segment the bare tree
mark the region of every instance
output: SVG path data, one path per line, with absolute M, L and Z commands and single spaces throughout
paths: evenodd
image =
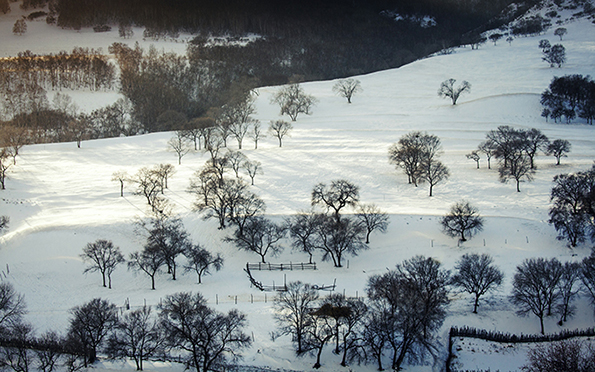
M 5 182 L 7 175 L 8 169 L 9 169 L 11 165 L 9 160 L 7 159 L 11 156 L 10 155 L 7 150 L 4 148 L 0 150 L 0 188 L 1 190 L 5 190 Z
M 125 356 L 134 360 L 138 371 L 143 371 L 143 362 L 160 351 L 164 345 L 164 334 L 157 320 L 152 315 L 151 306 L 143 306 L 142 308 L 136 309 L 129 312 L 125 312 L 122 316 L 118 318 L 113 335 L 109 340 L 110 348 L 112 351 L 113 356 Z
M 141 271 L 148 275 L 151 279 L 151 289 L 155 290 L 155 275 L 160 272 L 162 267 L 165 263 L 163 255 L 153 246 L 145 246 L 144 251 L 131 253 L 128 262 L 128 268 L 137 271 Z
M 397 143 L 390 146 L 388 152 L 389 162 L 402 169 L 407 174 L 409 184 L 413 183 L 416 187 L 421 179 L 422 181 L 426 172 L 424 165 L 436 160 L 436 159 L 442 148 L 438 137 L 424 132 L 415 131 L 402 136 Z
M 452 237 L 460 236 L 460 241 L 467 241 L 466 232 L 468 237 L 472 237 L 475 233 L 483 230 L 483 218 L 479 216 L 479 212 L 477 208 L 471 205 L 469 202 L 463 200 L 452 205 L 449 212 L 439 220 L 445 234 Z
M 469 92 L 472 86 L 467 81 L 463 81 L 458 87 L 454 87 L 456 80 L 452 78 L 442 82 L 438 91 L 438 96 L 445 98 L 450 98 L 452 102 L 452 105 L 456 105 L 458 99 L 462 93 Z
M 26 311 L 26 306 L 23 295 L 15 291 L 11 283 L 3 280 L 0 284 L 0 330 L 5 332 L 12 327 L 22 323 L 22 318 Z
M 535 128 L 532 128 L 528 130 L 523 132 L 524 140 L 523 142 L 525 154 L 529 157 L 530 161 L 530 168 L 533 169 L 535 168 L 534 163 L 534 159 L 538 151 L 541 150 L 545 152 L 550 142 L 547 136 L 546 136 L 539 130 Z
M 430 185 L 429 190 L 429 197 L 433 196 L 433 187 L 439 183 L 448 179 L 450 175 L 447 167 L 441 162 L 437 160 L 430 160 L 423 164 L 423 178 Z
M 362 224 L 366 227 L 366 239 L 365 243 L 369 245 L 369 237 L 372 232 L 376 230 L 385 233 L 387 229 L 389 223 L 389 219 L 388 215 L 384 212 L 380 210 L 378 206 L 374 204 L 359 204 L 357 208 L 357 216 Z
M 565 47 L 561 44 L 555 44 L 548 49 L 543 51 L 543 55 L 542 60 L 550 64 L 550 68 L 556 66 L 559 68 L 566 62 L 566 51 Z
M 558 27 L 560 28 L 556 28 L 554 32 L 554 35 L 559 36 L 561 42 L 563 37 L 563 36 L 567 34 L 567 29 L 563 27 Z
M 256 161 L 247 161 L 249 160 L 242 162 L 242 167 L 248 174 L 251 180 L 251 185 L 254 185 L 254 179 L 257 174 L 263 174 L 262 166 L 260 162 Z
M 38 336 L 37 341 L 42 347 L 38 349 L 34 350 L 37 361 L 37 367 L 43 372 L 53 372 L 56 368 L 59 360 L 62 355 L 64 340 L 56 331 L 51 330 L 44 332 L 39 338 Z
M 202 276 L 211 274 L 211 270 L 219 271 L 223 266 L 224 260 L 220 253 L 214 254 L 197 244 L 189 246 L 184 252 L 184 256 L 188 259 L 188 263 L 185 267 L 185 271 L 196 271 L 198 284 L 202 284 Z
M 147 234 L 146 249 L 151 252 L 155 251 L 162 256 L 164 262 L 167 267 L 167 273 L 172 275 L 172 280 L 176 280 L 176 273 L 177 265 L 176 258 L 192 245 L 188 234 L 184 228 L 182 221 L 177 218 L 171 218 L 163 214 L 159 214 L 152 218 L 147 222 L 140 222 L 139 225 Z
M 245 155 L 240 151 L 228 150 L 228 151 L 225 155 L 225 157 L 227 161 L 227 163 L 231 168 L 234 172 L 236 177 L 239 177 L 239 171 L 242 166 L 248 159 L 246 155 Z
M 433 333 L 441 327 L 446 315 L 446 308 L 449 302 L 448 295 L 449 272 L 441 268 L 441 264 L 436 259 L 419 256 L 415 256 L 382 275 L 371 276 L 368 281 L 367 291 L 372 307 L 370 314 L 378 315 L 373 318 L 377 323 L 370 324 L 371 328 L 376 328 L 379 334 L 383 334 L 381 342 L 389 345 L 392 352 L 392 368 L 398 371 L 406 356 L 419 360 L 425 351 L 435 355 L 437 350 Z M 376 358 L 380 358 L 381 350 L 376 350 Z
M 92 272 L 97 271 L 101 272 L 103 281 L 103 287 L 106 287 L 106 275 L 108 279 L 109 289 L 111 289 L 111 275 L 119 263 L 126 262 L 119 248 L 110 241 L 99 239 L 93 243 L 88 243 L 83 249 L 83 254 L 80 255 L 84 262 L 90 262 L 90 266 L 85 269 L 84 272 Z
M 547 146 L 547 155 L 553 155 L 556 159 L 556 165 L 560 165 L 560 161 L 561 157 L 567 157 L 566 153 L 570 152 L 571 146 L 570 141 L 560 139 L 556 139 Z
M 96 298 L 80 306 L 76 306 L 70 310 L 71 316 L 68 333 L 79 342 L 85 355 L 85 365 L 94 363 L 96 361 L 98 348 L 102 345 L 106 337 L 116 324 L 117 320 L 117 311 L 115 305 L 106 300 L 100 298 Z
M 500 182 L 505 183 L 511 179 L 515 180 L 516 184 L 516 188 L 517 192 L 520 192 L 520 183 L 525 179 L 529 182 L 533 180 L 533 175 L 535 172 L 531 167 L 528 157 L 521 153 L 517 153 L 508 159 L 508 166 L 501 165 L 499 169 Z
M 249 133 L 250 138 L 254 141 L 254 148 L 257 149 L 258 147 L 258 141 L 266 136 L 262 133 L 262 130 L 260 121 L 256 120 L 252 122 L 252 129 Z
M 321 357 L 324 347 L 335 335 L 332 325 L 331 317 L 324 314 L 320 314 L 316 311 L 312 311 L 308 315 L 311 319 L 305 328 L 305 339 L 308 351 L 311 353 L 316 355 L 316 361 L 312 368 L 317 369 L 321 367 Z
M 322 261 L 332 260 L 335 267 L 342 267 L 342 259 L 345 254 L 350 254 L 356 257 L 360 251 L 368 249 L 364 242 L 364 238 L 366 230 L 363 225 L 353 218 L 345 217 L 339 220 L 333 217 L 325 215 L 321 215 L 320 222 L 317 226 L 314 241 L 315 247 L 323 252 Z
M 458 271 L 452 278 L 453 283 L 467 292 L 475 295 L 474 308 L 472 313 L 477 313 L 477 308 L 479 304 L 479 297 L 495 289 L 502 284 L 503 276 L 503 272 L 493 265 L 493 258 L 487 254 L 477 254 L 473 253 L 463 255 L 457 263 L 455 267 Z
M 585 291 L 590 298 L 592 304 L 595 308 L 595 248 L 592 248 L 590 256 L 586 257 L 582 260 L 582 266 L 580 272 L 581 276 L 581 280 L 583 284 Z
M 130 182 L 136 185 L 136 189 L 133 193 L 136 195 L 141 195 L 145 197 L 149 206 L 151 206 L 152 211 L 156 211 L 156 207 L 159 201 L 159 193 L 163 187 L 163 177 L 153 169 L 143 167 L 138 170 L 136 174 L 129 179 Z
M 471 153 L 467 154 L 466 153 L 466 158 L 472 160 L 476 162 L 477 169 L 481 168 L 480 167 L 480 160 L 481 158 L 477 150 L 473 150 Z
M 299 114 L 302 113 L 309 115 L 312 107 L 318 100 L 314 97 L 305 93 L 303 89 L 297 82 L 280 88 L 271 99 L 271 103 L 278 104 L 281 110 L 280 115 L 289 115 L 292 121 L 296 121 Z
M 543 321 L 544 317 L 551 314 L 552 307 L 558 294 L 557 289 L 562 273 L 562 266 L 558 260 L 554 258 L 550 260 L 542 258 L 524 260 L 522 264 L 517 266 L 517 271 L 514 276 L 513 281 L 513 289 L 511 299 L 512 302 L 520 308 L 516 312 L 521 315 L 525 315 L 530 312 L 539 318 L 540 321 L 541 333 L 544 334 L 544 326 Z
M 10 220 L 8 216 L 0 216 L 0 233 L 2 233 L 6 228 L 7 230 Z
M 235 231 L 232 237 L 225 239 L 234 243 L 240 249 L 258 254 L 261 258 L 262 263 L 266 262 L 265 258 L 268 253 L 275 256 L 282 252 L 283 246 L 278 242 L 285 237 L 287 231 L 285 225 L 278 225 L 271 221 L 261 216 L 256 216 L 248 218 L 241 232 L 239 228 Z
M 120 183 L 120 195 L 121 197 L 125 196 L 123 194 L 125 182 L 129 181 L 129 177 L 126 171 L 120 170 L 115 172 L 112 175 L 112 181 L 116 181 Z
M 251 338 L 243 332 L 247 323 L 245 315 L 236 309 L 231 310 L 226 314 L 218 312 L 208 307 L 204 298 L 200 293 L 179 292 L 166 296 L 160 306 L 160 323 L 164 331 L 168 345 L 188 353 L 186 365 L 194 368 L 198 371 L 210 371 L 223 369 L 226 364 L 228 355 L 233 359 L 240 357 L 239 351 L 251 345 Z
M 30 369 L 33 369 L 33 354 L 30 347 L 34 340 L 33 328 L 31 324 L 25 323 L 21 321 L 21 322 L 11 325 L 7 331 L 10 336 L 8 342 L 0 348 L 0 359 L 2 362 L 3 369 L 9 369 L 15 372 L 29 372 Z
M 361 87 L 361 83 L 358 79 L 349 78 L 345 79 L 342 79 L 336 82 L 333 86 L 332 90 L 337 94 L 347 99 L 348 103 L 351 103 L 352 96 L 357 93 L 358 93 L 364 90 Z
M 275 312 L 274 317 L 277 323 L 280 333 L 284 335 L 292 335 L 292 340 L 296 346 L 296 353 L 300 355 L 307 351 L 306 342 L 306 329 L 312 320 L 309 315 L 319 297 L 317 291 L 310 285 L 297 281 L 288 283 L 286 291 L 279 292 L 275 298 L 274 303 Z
M 562 267 L 562 273 L 558 285 L 558 289 L 561 301 L 557 306 L 557 310 L 560 315 L 559 326 L 566 322 L 568 317 L 573 315 L 576 307 L 571 303 L 578 295 L 580 290 L 581 270 L 581 264 L 577 262 L 565 262 Z
M 26 33 L 27 29 L 27 25 L 25 19 L 17 19 L 14 24 L 12 30 L 13 34 L 21 36 Z
M 0 134 L 0 146 L 6 151 L 6 155 L 12 156 L 13 160 L 13 165 L 16 165 L 16 158 L 19 154 L 21 148 L 30 143 L 31 139 L 30 138 L 29 131 L 24 127 L 20 127 L 12 125 L 4 125 Z
M 595 370 L 595 349 L 587 342 L 576 340 L 564 340 L 562 341 L 538 343 L 527 352 L 527 364 L 520 368 L 525 372 L 539 372 L 562 371 L 587 372 Z
M 309 256 L 309 264 L 313 263 L 313 253 L 316 248 L 314 241 L 317 226 L 320 223 L 321 215 L 311 211 L 307 212 L 300 212 L 290 217 L 286 222 L 288 229 L 292 247 L 295 250 L 307 253 Z
M 287 134 L 288 136 L 293 127 L 291 123 L 281 120 L 271 121 L 269 127 L 269 133 L 275 137 L 277 137 L 279 141 L 279 147 L 282 147 L 282 140 Z
M 170 148 L 178 155 L 179 165 L 181 165 L 181 161 L 183 157 L 191 151 L 191 148 L 187 142 L 184 132 L 180 131 L 176 131 L 175 136 L 170 139 L 167 143 L 169 148 Z
M 484 141 L 478 146 L 478 150 L 482 152 L 486 155 L 488 165 L 488 169 L 491 169 L 491 158 L 496 155 L 496 150 L 492 141 Z M 479 166 L 479 160 L 478 162 L 478 168 Z
M 328 186 L 324 183 L 319 183 L 313 188 L 311 200 L 312 206 L 319 205 L 323 206 L 327 211 L 332 210 L 335 218 L 338 223 L 340 220 L 340 211 L 347 206 L 356 206 L 359 200 L 359 187 L 349 181 L 342 179 L 332 181 Z

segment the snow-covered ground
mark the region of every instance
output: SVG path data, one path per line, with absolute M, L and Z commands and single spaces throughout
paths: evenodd
M 507 299 L 516 265 L 528 257 L 556 257 L 563 261 L 580 260 L 591 252 L 589 243 L 572 250 L 556 238 L 555 230 L 547 223 L 551 182 L 556 174 L 590 168 L 595 158 L 595 129 L 577 120 L 571 125 L 548 123 L 541 117 L 540 95 L 554 77 L 569 74 L 595 75 L 595 26 L 584 20 L 563 25 L 569 30 L 563 41 L 568 61 L 562 68 L 550 68 L 541 58 L 538 42 L 546 37 L 552 44 L 560 42 L 551 29 L 544 35 L 485 45 L 478 50 L 458 48 L 454 54 L 435 56 L 396 69 L 359 76 L 364 91 L 354 97 L 352 105 L 332 93 L 333 80 L 303 84 L 304 90 L 320 99 L 311 116 L 300 116 L 281 149 L 274 138 L 263 139 L 255 151 L 248 138 L 244 144 L 246 156 L 262 163 L 264 174 L 257 176 L 252 190 L 265 200 L 269 217 L 279 219 L 308 208 L 312 186 L 344 177 L 358 185 L 363 203 L 375 203 L 391 215 L 388 232 L 371 236 L 370 249 L 349 260 L 349 266 L 338 269 L 317 257 L 319 271 L 259 272 L 258 279 L 266 283 L 300 280 L 318 285 L 337 283 L 337 290 L 353 296 L 364 294 L 367 278 L 417 254 L 436 257 L 450 270 L 464 252 L 490 253 L 506 275 L 501 291 L 483 298 L 478 314 L 472 314 L 472 297 L 463 293 L 453 294 L 449 314 L 439 335 L 445 346 L 450 325 L 468 326 L 514 333 L 539 333 L 538 319 L 518 317 Z M 245 352 L 244 364 L 309 371 L 314 359 L 294 356 L 289 336 L 271 340 L 270 332 L 275 330 L 270 295 L 252 288 L 243 270 L 246 262 L 257 262 L 258 257 L 238 250 L 221 239 L 231 231 L 217 231 L 217 224 L 192 211 L 193 197 L 186 192 L 191 175 L 203 165 L 208 155 L 195 153 L 185 156 L 165 191 L 195 241 L 225 256 L 224 268 L 197 285 L 195 276 L 189 273 L 172 282 L 165 273 L 157 278 L 157 289 L 151 292 L 149 279 L 120 267 L 113 275 L 113 290 L 103 289 L 99 274 L 82 274 L 85 267 L 79 256 L 87 242 L 110 238 L 127 255 L 142 248 L 143 239 L 135 233 L 134 222 L 146 212 L 145 201 L 128 190 L 121 199 L 118 184 L 110 180 L 113 171 L 124 170 L 133 175 L 140 167 L 166 163 L 177 164 L 177 157 L 165 145 L 173 133 L 159 133 L 134 137 L 85 141 L 79 150 L 74 143 L 47 144 L 26 146 L 10 171 L 6 190 L 0 192 L 0 214 L 11 217 L 10 229 L 0 238 L 0 275 L 25 295 L 29 312 L 26 317 L 41 332 L 48 329 L 66 331 L 70 308 L 100 296 L 122 307 L 127 300 L 131 306 L 156 305 L 165 295 L 179 291 L 200 291 L 217 310 L 224 311 L 236 307 L 248 314 L 248 333 L 254 337 L 254 346 Z M 501 125 L 539 129 L 551 139 L 564 138 L 572 143 L 572 152 L 556 167 L 553 157 L 538 156 L 535 181 L 522 184 L 518 194 L 513 184 L 500 184 L 496 170 L 488 170 L 483 159 L 480 170 L 465 156 L 485 138 L 485 133 Z M 387 148 L 404 134 L 417 129 L 439 136 L 444 148 L 441 160 L 450 168 L 451 179 L 435 187 L 435 197 L 428 197 L 427 184 L 416 188 L 407 184 L 407 177 L 387 162 Z M 98 35 L 91 30 L 69 31 L 46 25 L 43 21 L 28 22 L 28 31 L 22 38 L 11 34 L 12 23 L 23 13 L 12 2 L 13 12 L 0 17 L 0 55 L 9 57 L 27 48 L 39 54 L 71 49 L 75 46 L 106 47 L 118 40 L 116 31 Z M 461 198 L 471 201 L 486 219 L 485 230 L 461 246 L 441 233 L 437 219 Z M 466 350 L 457 360 L 461 369 L 517 370 L 524 362 L 524 350 L 478 358 Z M 586 298 L 581 298 L 576 316 L 560 328 L 554 318 L 546 319 L 546 332 L 593 326 L 593 311 Z M 449 78 L 471 82 L 471 93 L 462 97 L 456 107 L 436 95 L 439 83 Z M 259 89 L 256 117 L 267 127 L 269 121 L 279 119 L 278 107 L 269 104 L 276 87 Z M 89 110 L 116 101 L 117 93 L 70 93 L 82 109 Z M 338 371 L 340 358 L 327 349 L 322 357 L 322 371 Z M 306 262 L 307 256 L 287 250 L 272 262 Z M 157 47 L 184 52 L 184 44 L 167 42 Z M 127 363 L 104 364 L 105 369 L 134 369 Z M 406 371 L 432 371 L 432 364 L 406 367 Z M 146 369 L 160 370 L 178 368 L 154 363 Z M 375 370 L 372 366 L 350 366 L 352 370 Z M 494 346 L 478 343 L 477 350 L 488 351 Z M 142 30 L 135 30 L 135 38 L 129 44 L 142 37 Z

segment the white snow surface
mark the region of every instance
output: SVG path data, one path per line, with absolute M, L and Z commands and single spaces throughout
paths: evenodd
M 285 138 L 282 149 L 271 136 L 261 141 L 256 151 L 248 138 L 244 141 L 244 154 L 262 163 L 264 174 L 257 176 L 252 190 L 266 201 L 268 217 L 278 220 L 310 207 L 310 192 L 315 184 L 344 178 L 359 185 L 362 203 L 375 203 L 391 215 L 387 234 L 373 233 L 368 250 L 348 259 L 349 265 L 339 269 L 317 257 L 319 271 L 258 272 L 258 279 L 268 284 L 299 280 L 319 285 L 337 283 L 337 291 L 363 296 L 368 276 L 382 272 L 415 255 L 433 256 L 451 270 L 462 253 L 490 253 L 505 273 L 505 282 L 499 291 L 482 298 L 478 314 L 472 314 L 472 296 L 455 292 L 439 337 L 446 350 L 448 328 L 455 324 L 513 333 L 539 333 L 538 318 L 517 316 L 508 298 L 515 269 L 526 257 L 556 257 L 562 261 L 580 260 L 591 252 L 589 243 L 570 250 L 547 222 L 551 181 L 556 174 L 589 169 L 595 158 L 595 128 L 577 119 L 570 125 L 549 123 L 541 117 L 540 95 L 554 77 L 569 74 L 595 75 L 595 27 L 589 21 L 581 20 L 563 25 L 569 30 L 563 41 L 569 61 L 560 68 L 550 68 L 541 58 L 538 40 L 545 38 L 554 43 L 560 42 L 551 29 L 545 35 L 517 38 L 510 44 L 500 41 L 496 47 L 491 42 L 476 50 L 460 48 L 453 54 L 430 57 L 396 69 L 358 76 L 364 91 L 354 97 L 352 105 L 332 93 L 333 80 L 302 84 L 305 90 L 319 99 L 310 116 L 300 115 L 289 138 Z M 206 220 L 192 210 L 193 196 L 186 192 L 191 175 L 205 163 L 207 155 L 195 152 L 184 157 L 181 166 L 166 144 L 172 133 L 159 133 L 132 137 L 85 141 L 79 150 L 74 142 L 24 146 L 0 196 L 0 214 L 10 216 L 10 228 L 0 239 L 0 275 L 25 296 L 28 309 L 27 319 L 39 333 L 49 329 L 65 332 L 69 321 L 69 308 L 100 296 L 122 307 L 127 299 L 133 308 L 144 304 L 156 306 L 165 295 L 180 291 L 200 291 L 219 312 L 237 308 L 249 315 L 247 333 L 254 337 L 253 346 L 244 352 L 243 364 L 297 370 L 312 370 L 313 357 L 295 357 L 289 336 L 271 340 L 270 332 L 275 330 L 270 292 L 266 295 L 251 287 L 242 267 L 260 259 L 221 240 L 232 231 L 218 230 L 215 220 Z M 225 267 L 197 285 L 193 274 L 182 274 L 173 282 L 166 273 L 158 276 L 155 291 L 150 290 L 150 278 L 119 267 L 113 275 L 113 290 L 104 289 L 99 273 L 83 274 L 85 265 L 79 256 L 86 243 L 109 238 L 127 255 L 142 248 L 144 238 L 137 233 L 133 224 L 147 212 L 145 201 L 128 188 L 121 198 L 118 183 L 110 180 L 114 171 L 125 170 L 131 175 L 141 167 L 172 163 L 177 170 L 165 192 L 194 241 L 225 256 Z M 569 139 L 573 151 L 556 167 L 554 158 L 539 155 L 534 182 L 524 182 L 518 194 L 513 183 L 500 184 L 496 169 L 488 170 L 484 158 L 479 169 L 464 156 L 485 139 L 485 133 L 501 125 L 539 129 L 551 139 Z M 413 129 L 439 135 L 444 149 L 441 159 L 452 172 L 448 182 L 436 186 L 430 199 L 425 183 L 416 188 L 408 184 L 406 176 L 387 162 L 387 148 Z M 43 21 L 28 22 L 28 33 L 19 38 L 10 32 L 13 22 L 22 12 L 12 3 L 13 12 L 0 17 L 0 55 L 11 56 L 27 48 L 38 54 L 79 46 L 106 47 L 117 39 L 117 30 L 99 35 L 89 30 L 69 31 L 46 25 Z M 455 201 L 470 200 L 485 218 L 485 230 L 461 245 L 441 232 L 438 220 Z M 463 352 L 457 358 L 458 366 L 463 369 L 518 370 L 525 360 L 523 351 L 477 358 L 472 352 Z M 554 317 L 546 319 L 546 333 L 593 326 L 593 309 L 586 298 L 580 298 L 576 316 L 560 328 Z M 471 93 L 461 97 L 456 107 L 436 95 L 439 83 L 449 78 L 471 82 Z M 259 88 L 256 117 L 267 127 L 269 121 L 280 119 L 278 108 L 269 102 L 277 87 Z M 70 93 L 81 108 L 87 110 L 116 101 L 117 93 Z M 339 367 L 340 358 L 326 348 L 320 371 L 352 370 L 373 371 L 376 365 Z M 268 258 L 272 262 L 306 262 L 308 257 L 287 248 L 280 257 Z M 429 360 L 423 365 L 405 365 L 407 371 L 439 370 L 441 365 Z M 104 362 L 98 367 L 107 370 L 134 370 L 133 364 Z M 147 370 L 182 370 L 178 365 L 148 363 Z M 184 52 L 181 44 L 169 42 L 162 48 Z M 473 341 L 486 353 L 494 346 Z

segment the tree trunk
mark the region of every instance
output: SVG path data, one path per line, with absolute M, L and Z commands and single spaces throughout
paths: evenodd
M 321 367 L 320 361 L 321 357 L 321 354 L 323 349 L 324 343 L 318 348 L 317 357 L 317 359 L 315 364 L 314 364 L 313 368 L 317 369 Z
M 516 181 L 517 191 L 518 192 L 520 192 L 520 180 L 517 179 Z
M 102 272 L 103 287 L 106 287 L 106 278 L 105 271 Z
M 544 335 L 544 328 L 543 315 L 539 317 L 540 320 L 541 334 Z
M 111 276 L 112 275 L 108 274 L 108 284 L 109 282 L 108 287 L 110 289 L 112 289 L 111 280 Z
M 152 288 L 150 289 L 155 290 L 155 279 L 153 274 L 151 277 L 152 284 Z
M 369 237 L 371 233 L 371 231 L 369 228 L 366 235 L 366 239 L 365 243 L 368 244 L 369 244 Z
M 434 184 L 430 183 L 429 193 L 429 197 L 430 197 L 434 196 L 432 194 L 433 189 L 433 185 Z
M 475 298 L 474 307 L 473 313 L 477 313 L 478 301 L 480 296 L 478 295 L 480 294 L 476 294 Z

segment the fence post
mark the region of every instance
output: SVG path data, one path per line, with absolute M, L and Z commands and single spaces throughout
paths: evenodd
M 283 271 L 283 265 L 281 262 L 280 266 L 280 270 Z
M 290 260 L 290 270 L 292 271 L 293 270 L 292 266 L 292 262 Z
M 268 266 L 269 271 L 271 271 L 271 265 L 269 261 Z
M 253 303 L 253 294 L 251 294 L 251 303 Z
M 216 305 L 218 305 L 218 294 L 216 294 Z
M 235 297 L 235 303 L 237 306 L 237 294 Z
M 265 292 L 264 297 L 264 302 L 267 303 L 267 295 Z

